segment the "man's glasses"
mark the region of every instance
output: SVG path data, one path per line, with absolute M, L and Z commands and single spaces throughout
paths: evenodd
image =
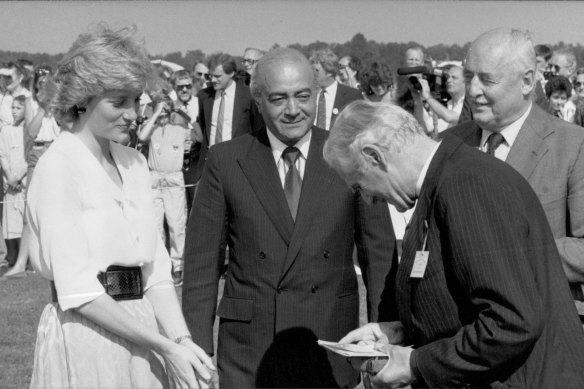
M 182 85 L 176 85 L 176 89 L 179 90 L 188 89 L 192 89 L 192 84 L 184 84 Z
M 251 59 L 245 59 L 241 60 L 241 62 L 242 65 L 248 65 L 246 64 L 252 65 L 258 62 L 257 60 Z
M 578 82 L 578 81 L 573 84 L 577 87 L 584 86 L 584 82 Z

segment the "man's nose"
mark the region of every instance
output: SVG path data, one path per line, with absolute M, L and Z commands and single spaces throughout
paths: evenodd
M 289 98 L 286 104 L 286 112 L 285 112 L 287 115 L 294 116 L 298 115 L 299 111 L 299 105 L 296 99 L 294 98 Z
M 475 75 L 471 78 L 467 79 L 466 85 L 467 89 L 467 93 L 468 93 L 470 97 L 475 97 L 481 94 L 481 87 L 480 82 L 477 76 Z

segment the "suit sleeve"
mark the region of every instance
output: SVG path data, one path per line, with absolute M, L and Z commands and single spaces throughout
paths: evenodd
M 213 327 L 216 313 L 219 279 L 224 265 L 227 226 L 226 222 L 227 214 L 224 194 L 220 177 L 219 159 L 213 150 L 209 150 L 208 158 L 194 202 L 186 233 L 186 241 L 184 259 L 184 278 L 182 294 L 182 309 L 190 332 L 195 342 L 209 354 L 213 354 Z
M 537 275 L 534 264 L 529 262 L 542 260 L 530 252 L 531 245 L 528 239 L 530 226 L 525 213 L 539 210 L 522 210 L 525 197 L 516 191 L 506 190 L 504 184 L 487 181 L 482 177 L 474 176 L 463 178 L 459 177 L 443 187 L 438 196 L 431 221 L 440 227 L 440 242 L 430 243 L 430 247 L 440 247 L 446 282 L 444 286 L 455 299 L 460 300 L 458 308 L 462 327 L 451 336 L 439 339 L 422 346 L 413 352 L 419 372 L 429 387 L 460 387 L 468 383 L 494 381 L 498 370 L 523 362 L 543 330 L 544 320 L 543 299 L 536 286 Z M 541 210 L 540 222 L 545 224 L 545 216 Z
M 389 276 L 392 265 L 392 258 L 397 256 L 396 241 L 386 201 L 377 201 L 370 205 L 366 204 L 361 195 L 355 194 L 355 239 L 359 264 L 361 268 L 364 282 L 367 292 L 367 303 L 368 321 L 373 322 L 378 320 L 380 306 L 387 278 Z
M 576 283 L 584 283 L 584 150 L 583 152 L 584 144 L 580 144 L 579 153 L 571 170 L 568 180 L 568 184 L 566 226 L 566 237 L 557 238 L 556 241 L 564 269 L 569 281 Z

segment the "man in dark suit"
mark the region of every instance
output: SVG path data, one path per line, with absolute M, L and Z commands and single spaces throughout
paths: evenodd
M 309 59 L 316 74 L 317 82 L 319 89 L 317 93 L 317 113 L 314 124 L 318 127 L 327 130 L 331 128 L 340 111 L 351 102 L 356 100 L 361 99 L 361 93 L 356 89 L 341 84 L 336 80 L 339 70 L 339 61 L 337 56 L 329 49 L 324 49 L 312 53 Z
M 366 195 L 384 198 L 402 211 L 418 203 L 405 237 L 401 261 L 394 265 L 386 293 L 388 300 L 379 318 L 390 322 L 369 324 L 348 334 L 341 342 L 378 341 L 377 347 L 387 351 L 389 360 L 373 378 L 374 383 L 384 385 L 411 385 L 415 387 L 463 387 L 584 388 L 584 334 L 573 305 L 554 239 L 539 200 L 527 182 L 511 167 L 466 145 L 457 137 L 447 136 L 439 143 L 429 137 L 412 116 L 398 107 L 383 103 L 354 102 L 339 117 L 324 148 L 324 159 L 339 172 L 347 183 Z
M 584 131 L 579 127 L 549 115 L 531 101 L 535 82 L 535 54 L 532 43 L 523 32 L 500 29 L 484 33 L 471 44 L 465 63 L 465 72 L 468 82 L 468 93 L 474 120 L 449 130 L 470 145 L 492 154 L 515 168 L 530 184 L 540 199 L 555 238 L 565 272 L 570 283 L 574 298 L 582 304 L 584 298 Z M 490 140 L 499 137 L 496 143 Z M 483 74 L 488 74 L 490 78 L 486 78 Z
M 322 148 L 328 132 L 313 126 L 316 93 L 314 73 L 309 62 L 299 51 L 279 48 L 261 58 L 252 76 L 252 91 L 266 124 L 266 128 L 211 148 L 187 230 L 183 295 L 183 310 L 193 338 L 209 353 L 213 353 L 213 331 L 219 280 L 225 245 L 229 244 L 230 258 L 223 295 L 217 311 L 219 317 L 218 366 L 221 387 L 354 387 L 359 379 L 344 359 L 327 353 L 316 345 L 317 338 L 336 342 L 349 330 L 358 326 L 359 297 L 352 255 L 355 242 L 366 287 L 370 320 L 377 319 L 377 308 L 394 253 L 394 237 L 387 205 L 381 202 L 368 206 L 359 195 L 352 192 L 335 172 L 326 166 L 322 158 Z
M 234 58 L 223 54 L 210 65 L 211 71 L 211 86 L 201 90 L 198 94 L 199 110 L 199 121 L 203 136 L 200 153 L 198 159 L 196 181 L 199 179 L 204 167 L 208 149 L 215 144 L 235 138 L 242 135 L 256 131 L 263 126 L 263 121 L 252 98 L 248 87 L 233 80 L 238 68 Z

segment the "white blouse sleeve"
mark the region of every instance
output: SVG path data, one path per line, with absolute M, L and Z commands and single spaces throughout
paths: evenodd
M 84 217 L 80 189 L 83 185 L 78 182 L 78 174 L 65 158 L 52 158 L 50 163 L 38 163 L 28 193 L 28 217 L 35 241 L 31 247 L 39 249 L 39 253 L 31 253 L 32 258 L 36 256 L 40 259 L 36 264 L 43 273 L 49 272 L 54 281 L 61 309 L 65 310 L 77 307 L 94 299 L 106 292 L 98 280 L 99 262 L 92 259 L 88 247 L 88 239 L 92 238 L 87 236 L 83 224 Z

